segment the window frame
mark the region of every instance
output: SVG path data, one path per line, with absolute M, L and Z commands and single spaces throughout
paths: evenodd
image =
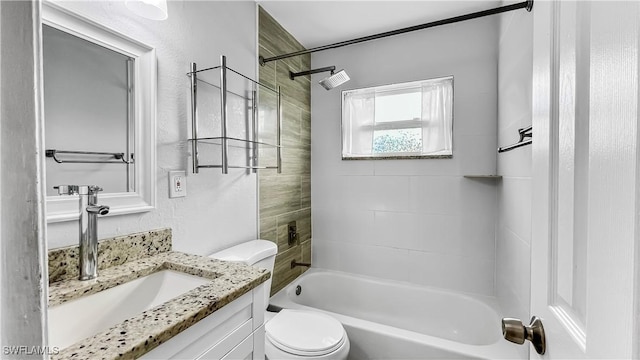
M 358 88 L 346 89 L 341 92 L 341 103 L 340 150 L 342 160 L 392 160 L 415 159 L 449 159 L 453 158 L 453 134 L 455 114 L 455 83 L 453 75 L 432 78 L 394 83 Z M 361 156 L 345 156 L 344 152 L 345 126 L 344 112 L 345 100 L 345 92 L 362 91 L 382 89 L 389 87 L 406 85 L 406 88 L 392 89 L 386 90 L 390 92 L 402 92 L 417 84 L 420 88 L 424 82 L 448 80 L 446 79 L 450 79 L 452 92 L 451 101 L 451 154 L 422 154 L 418 152 L 390 152 L 383 155 L 376 153 L 369 156 L 365 155 Z M 422 119 L 408 119 L 369 125 L 364 125 L 367 127 L 373 127 L 373 131 L 378 130 L 395 130 L 420 128 L 423 126 L 413 127 L 408 125 L 413 122 L 422 125 Z

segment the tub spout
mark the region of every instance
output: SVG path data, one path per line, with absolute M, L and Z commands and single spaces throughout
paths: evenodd
M 311 267 L 311 263 L 306 263 L 296 262 L 295 258 L 294 260 L 291 261 L 291 269 L 295 268 L 297 266 Z

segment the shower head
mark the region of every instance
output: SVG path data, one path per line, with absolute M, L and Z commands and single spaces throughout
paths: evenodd
M 331 66 L 327 67 L 304 71 L 296 73 L 290 72 L 290 79 L 293 80 L 298 76 L 302 76 L 307 75 L 330 71 L 331 75 L 319 81 L 319 84 L 323 86 L 326 90 L 330 90 L 350 80 L 349 76 L 347 74 L 343 69 L 335 73 L 335 66 Z
M 330 90 L 345 83 L 351 79 L 343 69 L 334 74 L 333 70 L 331 75 L 319 81 L 319 84 L 323 86 L 326 90 Z

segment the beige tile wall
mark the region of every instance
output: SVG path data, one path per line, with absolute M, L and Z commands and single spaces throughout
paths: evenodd
M 290 80 L 289 71 L 297 72 L 310 69 L 310 54 L 267 63 L 259 69 L 260 81 L 269 85 L 281 87 L 282 123 L 282 174 L 277 174 L 276 170 L 259 170 L 259 185 L 260 201 L 259 210 L 261 238 L 274 241 L 278 244 L 278 253 L 273 277 L 272 294 L 283 288 L 307 269 L 299 267 L 291 269 L 290 264 L 293 259 L 299 262 L 310 262 L 311 258 L 311 153 L 310 76 L 298 77 L 294 80 Z M 300 50 L 305 48 L 275 20 L 265 10 L 259 7 L 259 54 L 265 58 Z M 294 219 L 297 223 L 298 243 L 288 246 L 287 224 Z

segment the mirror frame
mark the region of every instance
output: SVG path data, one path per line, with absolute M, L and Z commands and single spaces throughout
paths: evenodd
M 134 129 L 134 152 L 135 156 L 134 177 L 134 192 L 106 193 L 100 195 L 100 202 L 111 207 L 110 216 L 150 211 L 155 208 L 156 198 L 156 121 L 157 91 L 157 69 L 155 48 L 124 35 L 95 21 L 49 1 L 42 1 L 42 23 L 75 36 L 128 56 L 134 59 L 135 110 Z M 46 216 L 49 223 L 77 220 L 79 216 L 77 196 L 46 196 Z M 46 184 L 47 187 L 59 184 Z

